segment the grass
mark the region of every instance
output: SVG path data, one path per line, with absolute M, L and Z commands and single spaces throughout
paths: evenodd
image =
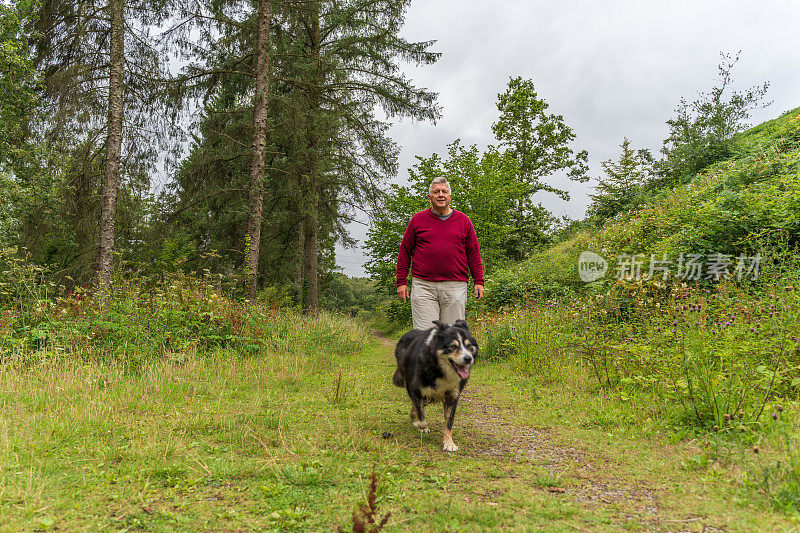
M 429 407 L 432 432 L 421 436 L 409 423 L 406 392 L 392 386 L 392 341 L 372 337 L 362 323 L 325 312 L 311 319 L 261 302 L 245 305 L 219 296 L 208 280 L 177 276 L 160 283 L 121 282 L 106 310 L 83 296 L 41 293 L 36 271 L 18 270 L 19 282 L 5 285 L 0 296 L 0 531 L 261 530 L 325 531 L 353 527 L 353 513 L 367 503 L 373 471 L 377 477 L 375 516 L 389 515 L 387 530 L 449 531 L 506 529 L 560 531 L 724 528 L 733 531 L 797 528 L 800 444 L 794 436 L 800 404 L 788 394 L 796 390 L 790 364 L 769 384 L 783 384 L 781 414 L 772 419 L 774 393 L 762 419 L 739 434 L 732 425 L 716 432 L 686 416 L 686 406 L 644 377 L 668 370 L 669 358 L 650 356 L 649 347 L 667 346 L 662 317 L 645 294 L 611 295 L 597 305 L 540 303 L 502 316 L 482 316 L 472 322 L 484 350 L 457 413 L 454 435 L 459 453 L 442 453 L 442 407 Z M 752 305 L 740 294 L 724 299 L 718 308 L 728 314 L 728 304 L 752 309 L 737 331 L 748 338 L 752 319 L 766 332 L 782 324 L 796 325 L 796 283 L 782 278 L 771 299 Z M 705 320 L 697 338 L 712 336 L 714 305 L 707 293 L 702 293 Z M 775 334 L 747 341 L 766 353 Z M 590 339 L 595 339 L 593 357 L 580 355 Z M 622 310 L 642 320 L 611 320 Z M 634 357 L 611 358 L 624 344 Z M 25 287 L 24 299 L 8 292 Z M 596 361 L 605 356 L 602 378 Z
M 520 372 L 555 381 L 565 380 L 564 371 L 577 364 L 587 364 L 594 378 L 595 390 L 619 394 L 621 398 L 645 404 L 651 417 L 668 418 L 667 423 L 708 430 L 716 428 L 726 432 L 761 428 L 769 414 L 764 407 L 781 399 L 796 399 L 800 388 L 800 344 L 798 332 L 800 300 L 797 251 L 765 256 L 768 264 L 758 287 L 724 281 L 709 289 L 692 283 L 622 282 L 591 298 L 534 303 L 510 313 L 481 317 L 473 324 L 484 342 L 484 355 L 505 359 Z
M 587 392 L 588 369 L 579 368 L 557 383 L 521 375 L 505 361 L 478 365 L 456 419 L 455 438 L 462 450 L 454 455 L 441 452 L 441 412 L 434 406 L 428 409 L 435 429 L 422 436 L 409 424 L 406 394 L 391 385 L 391 350 L 363 337 L 362 348 L 344 354 L 321 347 L 318 353 L 274 350 L 247 357 L 191 354 L 181 361 L 153 360 L 133 370 L 117 362 L 52 358 L 30 366 L 4 365 L 0 375 L 0 530 L 327 530 L 349 526 L 353 509 L 365 502 L 372 470 L 377 472 L 379 513 L 391 512 L 388 530 L 540 529 L 549 531 L 647 529 L 666 523 L 723 527 L 735 530 L 790 527 L 792 522 L 763 503 L 747 501 L 745 485 L 729 482 L 739 471 L 725 465 L 683 470 L 680 463 L 694 452 L 695 443 L 666 444 L 655 430 L 643 433 L 633 421 L 636 407 Z

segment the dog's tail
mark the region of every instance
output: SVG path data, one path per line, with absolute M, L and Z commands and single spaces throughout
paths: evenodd
M 404 358 L 405 346 L 407 342 L 408 334 L 404 334 L 398 342 L 394 351 L 394 355 L 397 363 L 397 367 L 393 375 L 392 380 L 393 384 L 398 387 L 405 388 L 406 384 L 404 373 L 401 369 L 405 366 L 402 362 Z
M 405 387 L 405 378 L 400 370 L 400 368 L 397 368 L 393 376 L 392 380 L 394 385 L 401 388 Z

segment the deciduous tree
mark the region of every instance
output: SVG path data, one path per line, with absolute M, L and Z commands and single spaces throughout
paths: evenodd
M 659 179 L 655 184 L 660 187 L 670 187 L 690 181 L 698 171 L 731 155 L 731 141 L 734 135 L 748 127 L 747 119 L 753 109 L 769 105 L 764 99 L 769 87 L 768 82 L 740 91 L 732 90 L 732 71 L 741 54 L 721 53 L 721 60 L 718 66 L 718 83 L 707 93 L 701 92 L 698 98 L 691 102 L 683 97 L 674 111 L 675 115 L 667 121 L 669 136 L 664 140 L 661 152 L 665 157 L 658 163 Z
M 527 189 L 527 193 L 517 199 L 517 211 L 513 225 L 516 233 L 516 248 L 512 256 L 519 261 L 530 251 L 530 243 L 536 241 L 538 230 L 542 225 L 547 213 L 533 204 L 533 195 L 540 191 L 551 192 L 564 199 L 569 200 L 569 193 L 546 182 L 556 173 L 565 173 L 570 179 L 582 182 L 588 179 L 588 154 L 585 150 L 576 152 L 571 146 L 576 136 L 561 115 L 546 113 L 550 105 L 536 93 L 532 80 L 515 77 L 510 79 L 505 93 L 498 94 L 497 108 L 500 113 L 499 120 L 491 126 L 498 141 L 517 162 L 518 179 Z

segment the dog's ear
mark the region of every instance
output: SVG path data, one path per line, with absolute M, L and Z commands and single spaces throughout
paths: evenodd
M 454 326 L 459 327 L 468 330 L 470 330 L 466 321 L 462 319 L 458 319 L 460 320 L 456 320 Z
M 437 328 L 441 331 L 445 330 L 448 326 L 449 325 L 445 323 L 438 320 L 434 320 L 433 323 Z

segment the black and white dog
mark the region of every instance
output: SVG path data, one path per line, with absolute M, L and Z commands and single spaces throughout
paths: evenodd
M 450 452 L 459 450 L 452 440 L 452 429 L 457 403 L 461 393 L 467 382 L 478 347 L 464 320 L 458 320 L 451 326 L 436 320 L 432 323 L 436 326 L 428 330 L 413 329 L 401 337 L 395 349 L 397 368 L 393 377 L 393 382 L 397 387 L 405 387 L 412 402 L 410 417 L 414 426 L 422 433 L 428 433 L 429 429 L 424 412 L 424 406 L 433 402 L 442 402 L 444 406 L 445 424 L 443 449 Z

